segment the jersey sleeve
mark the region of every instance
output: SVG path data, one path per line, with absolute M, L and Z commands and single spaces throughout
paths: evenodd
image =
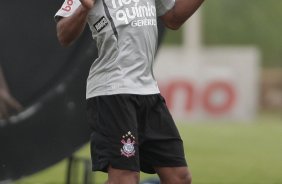
M 160 16 L 164 15 L 167 11 L 169 11 L 175 4 L 175 0 L 156 0 L 155 3 L 156 3 L 156 7 L 157 15 Z
M 54 18 L 57 23 L 62 17 L 66 17 L 71 16 L 80 5 L 81 4 L 79 0 L 65 0 L 62 6 L 55 15 Z

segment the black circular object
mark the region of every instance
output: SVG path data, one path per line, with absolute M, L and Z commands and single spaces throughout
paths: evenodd
M 0 63 L 12 95 L 24 106 L 23 111 L 5 120 L 0 120 L 0 180 L 16 179 L 34 173 L 51 165 L 70 155 L 89 140 L 89 129 L 86 122 L 85 107 L 85 85 L 89 67 L 97 55 L 95 44 L 91 41 L 89 32 L 85 32 L 75 45 L 69 48 L 62 48 L 57 41 L 56 34 L 55 23 L 53 17 L 62 2 L 56 1 L 43 1 L 39 2 L 35 0 L 13 2 L 5 0 L 1 2 L 0 11 L 1 20 L 0 39 L 1 46 L 0 57 Z
M 39 2 L 35 0 L 23 1 L 15 0 L 17 1 L 2 0 L 0 8 L 0 23 L 1 27 L 0 32 L 0 41 L 1 45 L 0 56 L 0 64 L 3 70 L 12 95 L 23 105 L 24 109 L 19 113 L 15 114 L 4 120 L 0 120 L 0 181 L 5 180 L 14 180 L 34 173 L 48 167 L 69 156 L 75 151 L 88 141 L 90 132 L 86 119 L 85 90 L 87 77 L 91 64 L 97 56 L 97 50 L 94 42 L 92 41 L 90 33 L 87 28 L 78 41 L 72 46 L 68 48 L 62 48 L 57 41 L 56 34 L 55 23 L 53 17 L 56 12 L 63 2 L 55 0 L 45 0 Z M 164 26 L 159 24 L 159 42 L 164 34 Z

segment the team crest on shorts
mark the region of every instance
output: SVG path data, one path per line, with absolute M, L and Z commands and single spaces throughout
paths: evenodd
M 121 142 L 123 145 L 121 149 L 121 155 L 122 155 L 128 158 L 134 156 L 135 154 L 135 150 L 134 146 L 135 142 L 135 138 L 130 131 L 128 133 L 122 136 L 122 138 Z

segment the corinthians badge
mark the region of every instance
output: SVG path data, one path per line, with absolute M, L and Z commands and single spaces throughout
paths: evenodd
M 135 138 L 130 131 L 128 133 L 122 136 L 122 138 L 121 142 L 123 145 L 123 147 L 121 149 L 121 155 L 122 155 L 128 158 L 135 155 L 135 150 L 134 146 L 135 142 Z

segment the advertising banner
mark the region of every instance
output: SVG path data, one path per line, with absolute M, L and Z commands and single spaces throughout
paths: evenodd
M 239 119 L 243 120 L 252 118 L 256 115 L 258 101 L 259 61 L 259 52 L 254 48 L 214 48 L 197 50 L 180 48 L 171 48 L 165 47 L 161 49 L 157 58 L 155 69 L 155 75 L 160 86 L 162 95 L 165 97 L 167 104 L 175 118 L 179 120 L 201 120 L 214 118 L 227 119 Z

